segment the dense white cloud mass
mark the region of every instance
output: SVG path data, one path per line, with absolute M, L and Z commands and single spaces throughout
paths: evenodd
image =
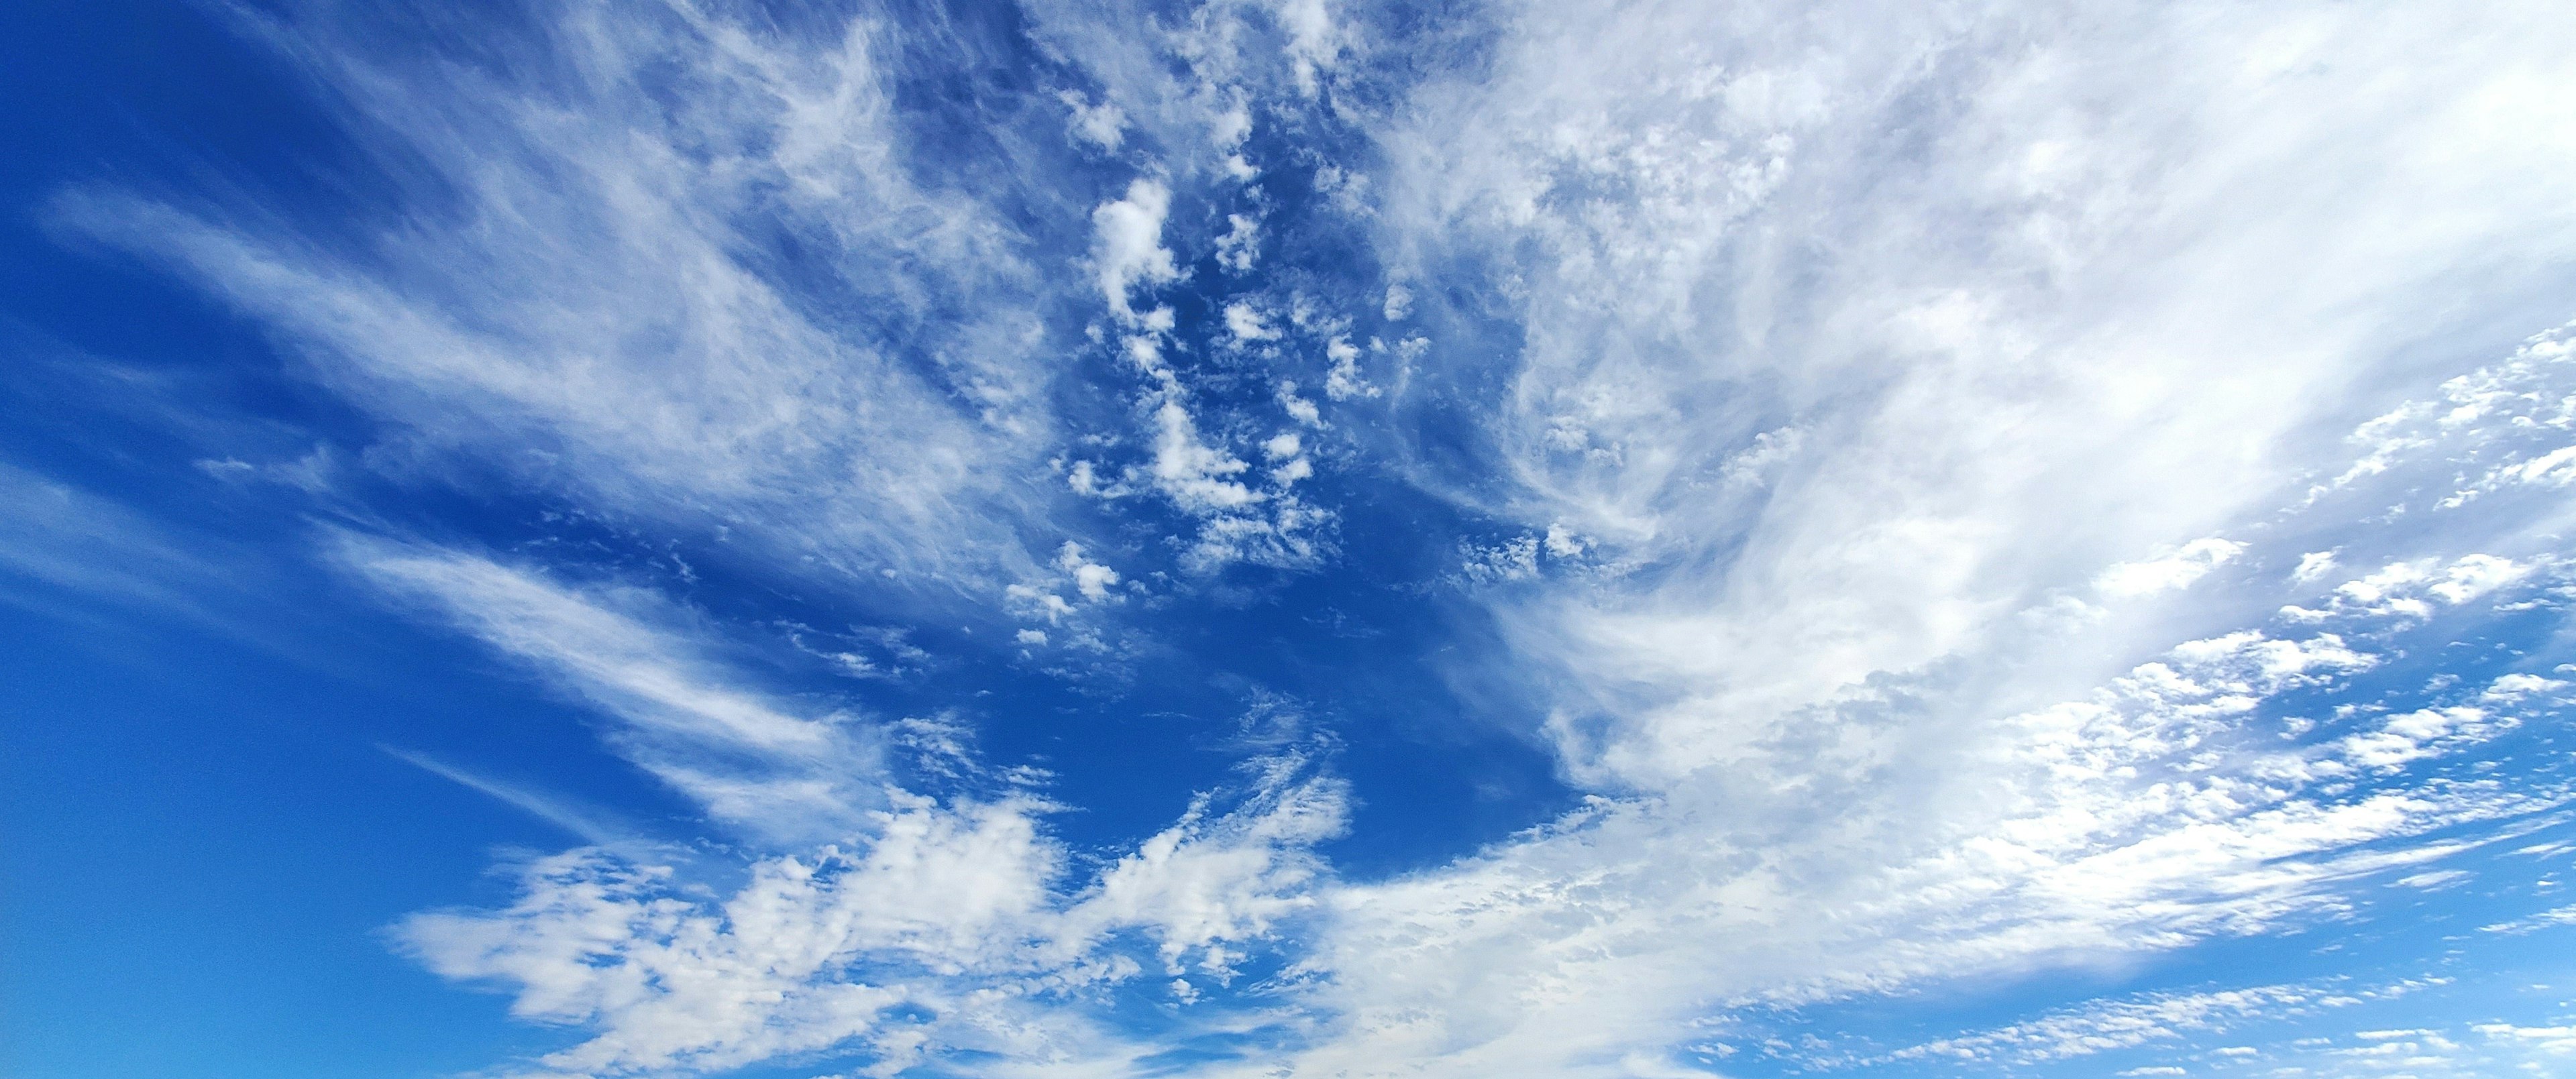
M 426 209 L 360 235 L 323 235 L 242 209 L 84 188 L 55 206 L 56 223 L 173 269 L 266 328 L 389 435 L 368 467 L 406 477 L 493 474 L 591 513 L 717 535 L 762 589 L 827 598 L 931 579 L 889 607 L 1089 693 L 1140 679 L 1250 686 L 1235 772 L 1158 831 L 1076 844 L 1050 769 L 974 749 L 980 686 L 883 709 L 774 688 L 744 643 L 770 629 L 547 547 L 504 553 L 344 511 L 325 556 L 394 604 L 478 641 L 595 714 L 609 746 L 702 812 L 720 842 L 596 844 L 513 862 L 514 901 L 409 916 L 390 935 L 432 972 L 506 992 L 513 1014 L 579 1035 L 505 1075 L 690 1075 L 771 1063 L 846 1074 L 1601 1077 L 2045 1063 L 2227 1037 L 2265 1017 L 2321 1015 L 2436 983 L 2283 981 L 2075 1002 L 1904 1044 L 1763 1046 L 1772 1017 L 1806 1008 L 2125 963 L 2372 914 L 2364 895 L 2457 886 L 2450 860 L 2529 843 L 2576 799 L 2534 734 L 2571 702 L 2560 614 L 2576 594 L 2576 327 L 2576 12 L 2564 4 L 1492 3 L 1428 12 L 1350 0 L 1204 4 L 1035 3 L 1013 17 L 1036 65 L 943 142 L 907 120 L 948 31 L 883 13 L 811 24 L 728 4 L 547 5 L 526 57 L 387 62 L 318 15 L 263 27 L 329 91 Z M 1416 792 L 1359 790 L 1336 769 L 1344 739 L 1279 702 L 1343 687 L 1266 651 L 1281 628 L 1241 612 L 1285 594 L 1303 625 L 1340 625 L 1333 587 L 1482 627 L 1411 647 L 1496 726 L 1520 713 L 1575 809 L 1383 872 L 1337 869 L 1333 846 Z M 2363 1041 L 2471 1069 L 2576 1053 L 2567 1026 L 2506 1023 Z M 44 547 L 104 529 L 102 513 L 0 464 L 0 485 L 45 507 L 0 554 L 22 573 L 78 577 Z M 2497 940 L 2569 925 L 2560 906 L 2465 927 Z M 1215 635 L 1242 671 L 1188 666 Z

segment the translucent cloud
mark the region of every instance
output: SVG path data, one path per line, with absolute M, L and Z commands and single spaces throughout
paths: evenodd
M 400 601 L 411 602 L 496 649 L 616 721 L 609 740 L 638 765 L 704 805 L 716 817 L 770 841 L 827 840 L 863 827 L 869 812 L 883 805 L 888 778 L 878 731 L 851 715 L 810 713 L 736 684 L 675 625 L 685 620 L 656 596 L 629 588 L 575 589 L 536 572 L 470 553 L 343 535 L 336 540 L 341 562 Z
M 899 67 L 877 25 L 859 19 L 817 38 L 760 27 L 685 5 L 608 11 L 580 4 L 541 5 L 517 64 L 401 52 L 367 26 L 318 13 L 251 28 L 330 91 L 369 164 L 392 175 L 406 212 L 345 228 L 298 228 L 288 216 L 221 202 L 158 201 L 102 187 L 70 191 L 53 205 L 53 221 L 182 273 L 272 332 L 322 382 L 386 422 L 403 449 L 369 461 L 472 461 L 542 489 L 689 527 L 723 527 L 776 551 L 820 552 L 843 573 L 989 591 L 1027 565 L 1012 526 L 1044 510 L 1008 479 L 1036 464 L 1049 427 L 1035 306 L 1048 291 L 1009 227 L 969 194 L 917 184 L 892 99 Z M 828 252 L 819 281 L 753 255 L 780 234 Z M 844 300 L 814 303 L 818 283 Z

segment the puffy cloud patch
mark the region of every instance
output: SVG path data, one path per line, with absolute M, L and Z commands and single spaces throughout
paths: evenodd
M 1161 237 L 1171 198 L 1169 187 L 1148 177 L 1132 180 L 1123 198 L 1101 204 L 1092 213 L 1095 235 L 1093 262 L 1099 288 L 1112 311 L 1125 319 L 1137 317 L 1130 300 L 1132 288 L 1170 282 L 1179 276 L 1171 251 L 1163 245 Z

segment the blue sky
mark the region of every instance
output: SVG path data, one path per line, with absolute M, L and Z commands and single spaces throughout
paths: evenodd
M 527 3 L 36 4 L 0 16 L 0 621 L 2 1069 L 12 1076 L 2499 1076 L 2576 1068 L 2571 502 L 2576 473 L 2575 17 L 2558 4 L 1375 4 L 1351 1 L 865 5 Z

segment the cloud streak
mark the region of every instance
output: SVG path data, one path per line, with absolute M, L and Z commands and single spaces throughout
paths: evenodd
M 1028 562 L 1015 530 L 1047 509 L 1020 484 L 1051 425 L 1038 349 L 1043 291 L 1013 232 L 967 195 L 918 185 L 892 101 L 900 71 L 879 25 L 861 19 L 816 40 L 685 5 L 623 9 L 572 2 L 539 6 L 537 33 L 508 64 L 394 53 L 368 43 L 370 30 L 318 14 L 252 29 L 334 91 L 352 134 L 415 201 L 413 212 L 358 233 L 312 230 L 238 207 L 157 201 L 98 187 L 68 192 L 53 205 L 54 222 L 171 268 L 267 327 L 321 380 L 377 416 L 430 460 L 497 470 L 533 487 L 697 528 L 729 527 L 779 553 L 814 552 L 851 579 L 894 573 L 936 587 L 995 590 Z M 818 283 L 754 254 L 780 236 L 830 252 Z

